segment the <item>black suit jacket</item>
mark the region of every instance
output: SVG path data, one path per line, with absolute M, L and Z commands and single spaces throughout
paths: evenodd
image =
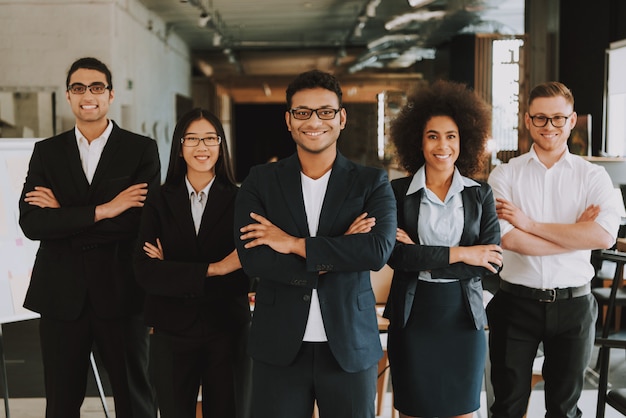
M 144 182 L 155 188 L 160 182 L 160 165 L 156 141 L 119 128 L 115 124 L 102 154 L 91 184 L 87 181 L 81 165 L 74 129 L 35 144 L 20 201 L 20 225 L 25 235 L 32 240 L 41 240 L 34 265 L 24 307 L 49 317 L 64 320 L 76 319 L 80 314 L 88 298 L 97 315 L 103 318 L 120 317 L 141 311 L 143 296 L 134 278 L 132 267 L 132 255 L 138 230 L 140 208 L 129 209 L 115 218 L 94 222 L 95 207 L 111 200 L 119 193 L 131 185 Z M 45 186 L 52 190 L 61 208 L 40 208 L 24 202 L 25 193 L 34 190 L 34 186 Z
M 392 284 L 384 316 L 390 319 L 392 325 L 400 327 L 405 326 L 412 308 L 419 272 L 425 270 L 430 270 L 433 278 L 459 278 L 461 282 L 468 314 L 473 320 L 476 329 L 482 329 L 486 324 L 481 277 L 494 274 L 483 267 L 473 266 L 463 263 L 449 264 L 450 247 L 419 245 L 419 238 L 417 234 L 420 205 L 424 189 L 406 196 L 406 193 L 413 177 L 411 176 L 392 181 L 392 187 L 398 204 L 398 224 L 411 238 L 417 245 L 396 244 L 388 263 L 394 270 Z M 464 215 L 464 224 L 460 245 L 467 246 L 486 244 L 500 244 L 500 230 L 495 208 L 495 201 L 490 186 L 484 182 L 478 182 L 481 186 L 467 187 L 461 192 Z
M 250 281 L 241 269 L 224 276 L 205 277 L 209 263 L 220 261 L 235 249 L 232 232 L 234 207 L 237 187 L 217 178 L 210 189 L 198 234 L 196 233 L 191 213 L 189 196 L 184 180 L 175 186 L 162 186 L 160 190 L 150 195 L 142 214 L 138 246 L 135 254 L 137 279 L 146 292 L 144 315 L 146 323 L 158 330 L 181 333 L 200 320 L 211 329 L 238 332 L 241 326 L 250 320 L 250 310 L 247 296 Z M 141 248 L 144 242 L 155 244 L 158 237 L 163 245 L 164 260 L 150 259 Z
M 341 367 L 349 373 L 363 370 L 375 364 L 382 354 L 375 310 L 375 298 L 371 287 L 369 271 L 380 269 L 385 263 L 393 247 L 396 225 L 395 202 L 386 174 L 381 170 L 354 164 L 338 153 L 333 166 L 321 211 L 317 236 L 310 239 L 301 186 L 299 158 L 295 155 L 272 164 L 254 167 L 242 185 L 237 200 L 235 214 L 235 236 L 240 258 L 245 271 L 252 277 L 259 277 L 249 347 L 252 358 L 276 365 L 288 365 L 293 361 L 300 348 L 308 317 L 312 289 L 317 288 L 329 347 Z M 266 246 L 245 249 L 239 237 L 241 227 L 254 222 L 249 215 L 251 211 L 262 215 L 288 234 L 298 237 L 306 237 L 306 259 L 293 254 L 283 255 Z M 364 211 L 376 218 L 376 225 L 369 234 L 344 235 L 353 220 Z

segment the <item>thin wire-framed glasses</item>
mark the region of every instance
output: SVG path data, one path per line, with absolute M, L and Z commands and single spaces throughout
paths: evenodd
M 88 86 L 81 83 L 74 83 L 68 86 L 67 90 L 73 94 L 79 94 L 81 95 L 86 93 L 87 89 L 93 94 L 103 94 L 106 90 L 110 90 L 112 87 L 100 82 L 96 82 L 89 85 Z
M 320 120 L 330 120 L 334 119 L 336 115 L 341 109 L 323 108 L 314 109 L 302 108 L 297 108 L 293 109 L 288 110 L 294 118 L 298 120 L 309 120 L 314 112 Z
M 217 146 L 221 144 L 222 138 L 218 135 L 216 136 L 211 136 L 203 138 L 195 137 L 185 137 L 181 138 L 181 144 L 186 147 L 197 147 L 202 140 L 205 146 Z
M 566 116 L 559 115 L 551 117 L 548 117 L 544 115 L 539 115 L 529 116 L 533 125 L 536 127 L 545 127 L 549 121 L 554 127 L 559 128 L 564 127 L 567 121 L 573 114 L 572 112 L 570 115 Z

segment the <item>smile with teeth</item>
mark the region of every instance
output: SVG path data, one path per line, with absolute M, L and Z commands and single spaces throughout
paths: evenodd
M 434 156 L 438 159 L 443 159 L 441 160 L 449 158 L 452 155 L 448 154 L 434 154 Z
M 321 131 L 323 132 L 306 132 L 304 133 L 308 136 L 315 136 L 313 137 L 319 136 L 325 133 L 325 131 Z
M 81 108 L 87 110 L 92 110 L 97 108 L 97 105 L 81 105 Z

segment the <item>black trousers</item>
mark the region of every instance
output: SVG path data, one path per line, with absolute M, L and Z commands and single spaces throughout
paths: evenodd
M 237 334 L 215 333 L 211 335 L 189 337 L 177 336 L 155 330 L 150 340 L 150 371 L 156 392 L 161 418 L 195 418 L 198 390 L 202 386 L 202 410 L 204 418 L 235 418 L 236 413 L 234 377 Z
M 285 367 L 271 365 L 258 361 L 253 362 L 252 411 L 254 418 L 308 418 L 312 416 L 315 400 L 317 400 L 320 418 L 375 418 L 375 407 L 377 364 L 363 371 L 352 373 L 345 372 L 339 365 L 332 354 L 327 343 L 304 343 L 294 363 Z
M 583 387 L 585 370 L 589 363 L 595 335 L 595 323 L 597 315 L 597 304 L 592 294 L 572 299 L 560 300 L 550 303 L 536 301 L 515 296 L 500 290 L 496 294 L 487 307 L 490 333 L 489 340 L 492 384 L 494 389 L 495 401 L 491 409 L 493 418 L 520 418 L 525 414 L 531 389 L 532 365 L 540 342 L 543 342 L 545 356 L 543 370 L 545 386 L 546 418 L 575 418 L 583 416 L 577 405 Z
M 85 395 L 90 362 L 89 358 L 93 345 L 96 346 L 108 375 L 113 393 L 115 408 L 115 417 L 120 418 L 133 418 L 127 372 L 126 355 L 126 332 L 127 318 L 115 319 L 102 319 L 97 317 L 89 305 L 78 319 L 70 321 L 57 320 L 43 316 L 40 321 L 40 337 L 43 361 L 46 396 L 46 418 L 80 418 L 80 411 Z
M 149 377 L 149 328 L 145 325 L 141 313 L 128 318 L 126 325 L 127 353 L 127 371 L 129 383 L 130 399 L 134 418 L 157 418 L 157 409 L 155 392 Z

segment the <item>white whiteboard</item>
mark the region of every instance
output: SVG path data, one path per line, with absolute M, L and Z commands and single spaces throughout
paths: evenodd
M 606 103 L 604 133 L 606 142 L 606 151 L 609 156 L 626 156 L 626 45 L 626 40 L 612 43 L 607 51 L 607 76 L 605 98 Z
M 18 138 L 12 139 L 0 138 L 0 324 L 36 318 L 40 315 L 22 307 L 24 299 L 29 283 L 35 256 L 39 243 L 26 238 L 19 227 L 19 209 L 18 205 L 34 144 L 39 139 L 25 138 Z

